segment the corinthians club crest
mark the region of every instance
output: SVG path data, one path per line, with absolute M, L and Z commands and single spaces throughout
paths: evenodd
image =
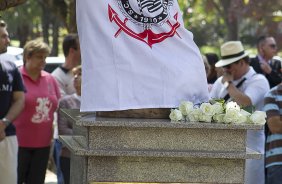
M 170 37 L 173 37 L 176 33 L 180 37 L 177 32 L 177 30 L 180 26 L 180 24 L 177 20 L 178 16 L 177 12 L 173 17 L 174 20 L 169 20 L 172 18 L 169 13 L 169 9 L 173 4 L 173 0 L 117 0 L 119 11 L 125 16 L 125 20 L 121 20 L 118 13 L 108 4 L 108 12 L 110 21 L 116 23 L 119 27 L 114 37 L 118 37 L 121 32 L 123 32 L 132 37 L 136 39 L 144 42 L 150 46 L 151 48 L 153 44 L 159 43 Z M 143 32 L 138 32 L 134 31 L 132 27 L 131 28 L 127 22 L 129 20 L 134 24 L 138 26 L 142 27 Z M 168 27 L 168 31 L 155 33 L 157 32 L 153 30 L 161 26 L 162 27 L 166 25 L 166 29 L 159 29 L 162 30 L 166 30 Z M 171 23 L 174 22 L 174 24 Z

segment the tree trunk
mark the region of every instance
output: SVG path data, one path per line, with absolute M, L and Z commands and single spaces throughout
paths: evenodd
M 232 40 L 238 40 L 238 17 L 237 19 L 236 15 L 232 14 L 233 15 L 230 15 L 229 21 L 227 23 L 227 27 L 228 31 L 227 36 L 227 40 L 231 41 Z
M 17 32 L 20 43 L 19 47 L 23 48 L 26 43 L 27 42 L 30 31 L 30 29 L 29 24 L 22 23 L 24 24 L 19 25 L 17 29 Z
M 68 27 L 67 25 L 69 33 L 76 33 L 77 31 L 76 15 L 76 0 L 71 0 L 71 1 L 68 8 L 69 10 L 69 14 Z
M 238 40 L 238 19 L 235 11 L 232 6 L 232 0 L 221 0 L 220 3 L 223 8 L 223 14 L 222 14 L 226 24 L 228 33 L 227 34 L 227 40 Z
M 52 35 L 53 39 L 52 44 L 52 50 L 50 55 L 53 56 L 58 56 L 58 48 L 59 40 L 58 42 L 59 36 L 59 23 L 56 19 L 53 24 L 53 30 L 52 28 L 53 32 Z
M 42 19 L 41 17 L 42 23 L 42 28 L 43 38 L 44 42 L 48 44 L 49 46 L 49 35 L 50 21 L 49 17 L 50 15 L 49 8 L 45 6 L 45 4 L 43 3 L 39 3 L 41 4 L 42 12 Z

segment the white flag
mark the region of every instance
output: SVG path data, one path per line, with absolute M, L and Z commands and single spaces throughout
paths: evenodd
M 82 92 L 81 111 L 107 111 L 131 109 L 152 108 L 170 108 L 177 107 L 182 100 L 188 100 L 196 103 L 200 103 L 208 100 L 208 90 L 206 76 L 203 62 L 199 50 L 194 42 L 192 33 L 188 31 L 184 28 L 183 22 L 177 0 L 77 0 L 77 22 L 82 54 Z

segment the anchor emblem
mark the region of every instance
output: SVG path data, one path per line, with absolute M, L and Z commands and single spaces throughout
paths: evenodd
M 137 0 L 137 3 L 133 4 L 128 1 L 130 0 L 118 0 L 119 7 L 122 11 L 126 18 L 123 20 L 120 19 L 118 13 L 108 4 L 108 14 L 110 22 L 114 22 L 119 28 L 117 32 L 113 35 L 117 38 L 122 31 L 131 37 L 141 41 L 145 43 L 150 47 L 154 44 L 159 43 L 170 37 L 172 37 L 176 34 L 180 38 L 182 37 L 177 33 L 177 29 L 180 27 L 180 23 L 177 21 L 178 17 L 178 12 L 173 17 L 177 23 L 172 24 L 170 20 L 169 21 L 168 9 L 172 4 L 172 0 Z M 139 26 L 142 26 L 144 30 L 143 32 L 137 33 L 127 26 L 128 19 L 134 23 Z M 162 24 L 167 24 L 170 29 L 168 32 L 156 33 L 152 32 L 153 26 L 159 27 L 164 25 Z

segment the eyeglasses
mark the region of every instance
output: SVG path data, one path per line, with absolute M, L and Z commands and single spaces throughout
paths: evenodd
M 225 69 L 230 69 L 232 65 L 233 64 L 230 64 L 222 67 Z
M 271 49 L 276 49 L 277 45 L 276 47 L 276 44 L 270 44 L 269 47 L 273 48 Z
M 224 69 L 230 69 L 233 64 L 238 64 L 241 60 L 242 59 L 239 60 L 234 62 L 228 65 L 223 66 Z

